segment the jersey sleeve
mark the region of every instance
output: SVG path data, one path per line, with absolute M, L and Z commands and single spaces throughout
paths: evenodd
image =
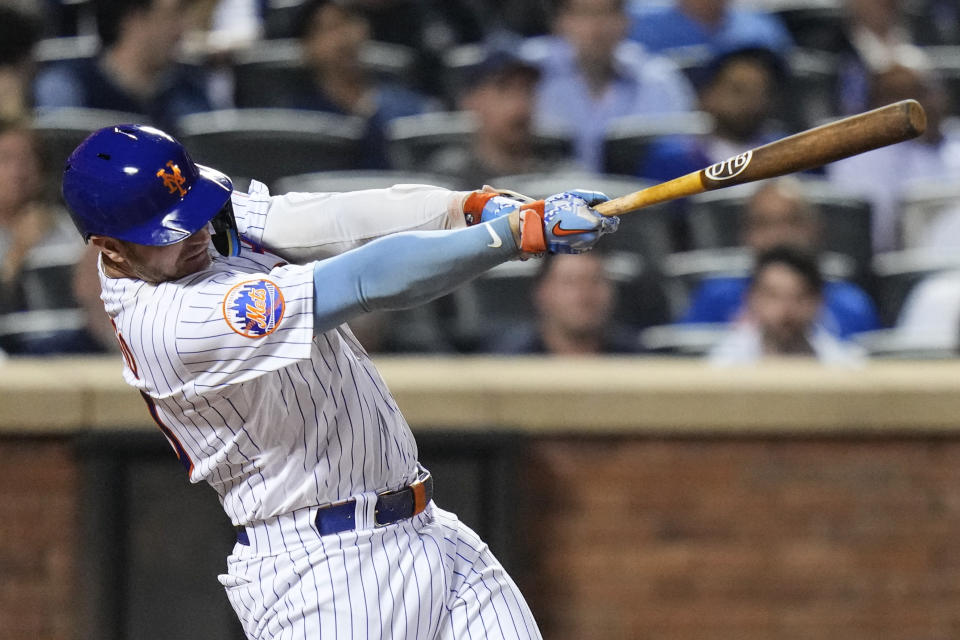
M 260 273 L 220 272 L 186 288 L 181 314 L 177 321 L 175 338 L 178 357 L 201 394 L 207 389 L 245 382 L 310 357 L 313 333 L 313 266 L 285 265 Z
M 403 231 L 456 229 L 466 226 L 462 211 L 462 203 L 467 194 L 429 185 L 400 184 L 386 189 L 376 189 L 337 193 L 291 193 L 271 197 L 264 185 L 253 181 L 248 194 L 236 193 L 232 199 L 240 233 L 254 243 L 292 262 L 300 263 L 332 257 L 363 245 L 372 240 Z

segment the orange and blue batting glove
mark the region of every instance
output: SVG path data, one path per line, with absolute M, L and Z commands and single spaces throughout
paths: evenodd
M 603 234 L 616 232 L 620 218 L 603 216 L 591 208 L 609 199 L 604 193 L 578 189 L 553 195 L 544 200 L 534 201 L 524 196 L 510 192 L 475 192 L 468 197 L 463 210 L 468 224 L 486 222 L 509 214 L 519 209 L 521 217 L 521 248 L 526 254 L 559 253 L 580 253 L 591 249 Z M 500 193 L 510 193 L 509 197 Z
M 548 197 L 544 201 L 522 205 L 521 240 L 526 232 L 537 233 L 536 224 L 530 217 L 539 217 L 538 222 L 543 231 L 542 248 L 539 252 L 576 254 L 590 250 L 602 235 L 615 232 L 619 225 L 619 217 L 606 217 L 595 211 L 592 207 L 609 199 L 601 192 L 581 190 L 572 190 Z

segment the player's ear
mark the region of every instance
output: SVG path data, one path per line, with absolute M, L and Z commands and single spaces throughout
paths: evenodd
M 126 255 L 125 246 L 117 239 L 105 236 L 92 235 L 89 242 L 94 245 L 100 250 L 104 257 L 114 264 L 121 264 L 126 261 Z

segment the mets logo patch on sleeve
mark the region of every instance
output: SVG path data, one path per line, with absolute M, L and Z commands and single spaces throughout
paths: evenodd
M 244 281 L 231 288 L 225 296 L 223 304 L 223 315 L 230 328 L 237 333 L 248 338 L 259 338 L 271 334 L 279 325 L 285 312 L 285 303 L 281 292 L 275 283 L 265 279 Z

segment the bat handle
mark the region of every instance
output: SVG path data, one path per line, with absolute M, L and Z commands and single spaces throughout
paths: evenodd
M 663 183 L 657 184 L 642 190 L 598 204 L 593 208 L 600 214 L 606 216 L 616 216 L 631 212 L 644 207 L 700 193 L 705 190 L 701 177 L 701 172 L 697 171 Z

